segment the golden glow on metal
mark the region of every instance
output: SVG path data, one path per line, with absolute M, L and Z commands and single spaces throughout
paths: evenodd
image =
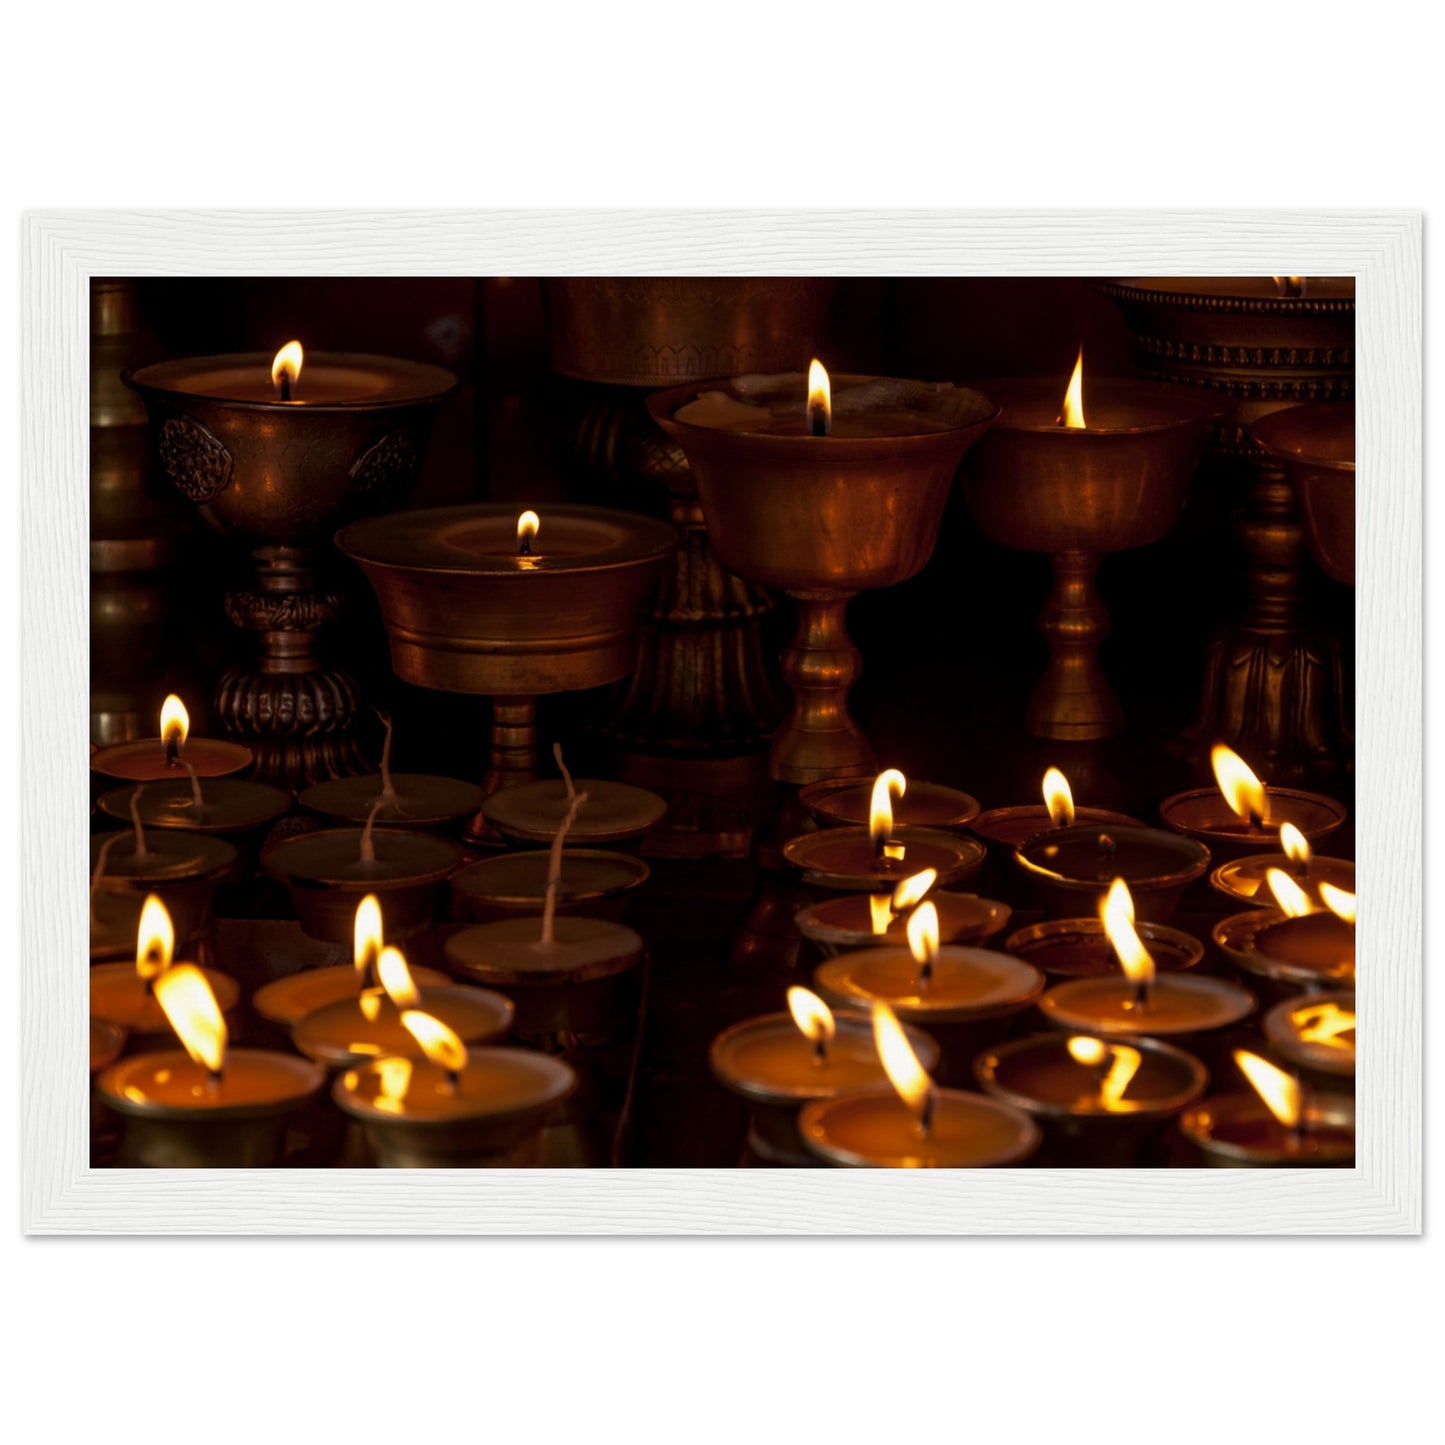
M 1343 1008 L 1333 1000 L 1323 1002 L 1303 1005 L 1291 1012 L 1290 1019 L 1301 1042 L 1345 1049 L 1354 1047 L 1354 1039 L 1342 1037 L 1354 1033 L 1356 1026 L 1355 1010 Z

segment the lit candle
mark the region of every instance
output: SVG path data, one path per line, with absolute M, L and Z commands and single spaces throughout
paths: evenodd
M 1269 907 L 1271 899 L 1265 876 L 1272 869 L 1282 869 L 1317 903 L 1320 898 L 1319 887 L 1325 883 L 1350 891 L 1354 890 L 1355 864 L 1345 859 L 1315 856 L 1308 840 L 1293 823 L 1286 821 L 1280 826 L 1278 836 L 1281 852 L 1255 854 L 1226 862 L 1214 870 L 1210 878 L 1212 887 L 1224 896 L 1243 903 Z
M 1290 788 L 1264 785 L 1247 763 L 1225 744 L 1216 744 L 1210 754 L 1217 787 L 1188 790 L 1163 801 L 1159 812 L 1166 827 L 1207 844 L 1220 857 L 1240 857 L 1276 841 L 1283 824 L 1290 823 L 1314 845 L 1337 830 L 1347 818 L 1344 806 L 1321 794 Z
M 144 787 L 139 809 L 143 824 L 160 829 L 175 829 L 244 841 L 247 835 L 258 833 L 291 809 L 291 794 L 266 784 L 232 778 L 213 778 L 203 783 L 197 777 L 151 782 Z M 129 816 L 135 789 L 121 786 L 103 793 L 98 802 L 100 811 L 121 821 Z
M 166 1016 L 154 993 L 157 981 L 172 968 L 176 934 L 170 914 L 160 896 L 150 895 L 145 899 L 136 933 L 134 962 L 94 965 L 89 971 L 90 1016 L 113 1024 L 136 1036 L 166 1035 L 170 1032 Z M 239 1003 L 240 990 L 234 978 L 207 968 L 204 973 L 211 994 L 226 1013 Z
M 1263 1021 L 1265 1036 L 1273 1051 L 1290 1064 L 1316 1077 L 1327 1077 L 1339 1087 L 1353 1088 L 1356 1059 L 1356 1023 L 1354 991 L 1332 991 L 1284 999 L 1269 1010 Z
M 1072 978 L 1049 989 L 1038 1002 L 1041 1014 L 1055 1029 L 1109 1036 L 1186 1036 L 1211 1033 L 1235 1025 L 1254 1011 L 1255 999 L 1247 991 L 1226 980 L 1183 973 L 1160 975 L 1136 928 L 1132 896 L 1124 879 L 1116 879 L 1109 889 L 1103 909 L 1103 923 L 1121 970 L 1108 976 Z
M 1042 777 L 1043 804 L 1019 805 L 988 810 L 979 814 L 968 825 L 971 832 L 1010 854 L 1026 840 L 1047 829 L 1057 829 L 1080 824 L 1142 827 L 1140 820 L 1118 812 L 1092 807 L 1076 807 L 1067 777 L 1060 769 L 1051 766 Z
M 251 750 L 231 741 L 189 737 L 189 714 L 180 697 L 170 694 L 161 708 L 159 737 L 123 742 L 96 749 L 90 759 L 92 771 L 103 776 L 127 781 L 184 780 L 188 767 L 200 778 L 219 778 L 239 773 L 250 767 L 254 759 Z
M 124 1162 L 153 1167 L 253 1167 L 274 1165 L 280 1161 L 288 1122 L 320 1090 L 325 1074 L 313 1064 L 281 1053 L 228 1048 L 228 1030 L 209 975 L 189 963 L 166 967 L 154 980 L 154 1001 L 181 1041 L 184 1049 L 147 1053 L 112 1064 L 99 1078 L 97 1088 L 107 1107 L 125 1119 Z
M 1048 975 L 1060 977 L 1100 976 L 1110 974 L 1116 969 L 1115 954 L 1101 917 L 1050 920 L 1018 930 L 1005 940 L 1002 951 L 1020 957 Z M 1146 946 L 1157 972 L 1181 972 L 1196 966 L 1204 956 L 1203 944 L 1190 934 L 1163 924 L 1137 920 L 1134 927 Z
M 923 1168 L 928 1167 L 969 1168 L 1005 1166 L 1021 1162 L 1036 1150 L 1041 1136 L 1037 1127 L 1023 1110 L 982 1095 L 936 1087 L 917 1057 L 901 1024 L 886 1004 L 875 1004 L 872 1011 L 876 1048 L 892 1086 L 890 1090 L 870 1090 L 812 1102 L 801 1111 L 798 1128 L 805 1145 L 827 1164 L 857 1167 Z
M 509 1047 L 469 1048 L 445 1023 L 419 1009 L 402 1014 L 403 1026 L 415 1042 L 417 1057 L 386 1057 L 343 1072 L 333 1086 L 333 1099 L 344 1112 L 361 1122 L 381 1167 L 515 1166 L 535 1162 L 535 1141 L 542 1127 L 577 1086 L 577 1076 L 566 1063 L 539 1052 Z

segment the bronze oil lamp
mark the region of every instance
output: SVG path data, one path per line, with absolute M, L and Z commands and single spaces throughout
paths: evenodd
M 1149 376 L 1217 393 L 1230 409 L 1211 439 L 1209 465 L 1222 479 L 1242 482 L 1243 503 L 1234 525 L 1244 556 L 1247 597 L 1242 618 L 1224 626 L 1209 644 L 1198 711 L 1185 736 L 1202 749 L 1219 739 L 1264 760 L 1281 779 L 1336 769 L 1351 741 L 1351 708 L 1342 688 L 1338 640 L 1324 636 L 1310 623 L 1304 607 L 1305 535 L 1291 482 L 1278 457 L 1264 450 L 1254 434 L 1255 425 L 1272 412 L 1312 402 L 1348 402 L 1353 398 L 1355 298 L 1353 277 L 1143 277 L 1108 281 L 1100 289 L 1118 304 L 1132 333 L 1138 367 Z
M 1253 436 L 1262 451 L 1282 465 L 1291 485 L 1302 518 L 1311 555 L 1323 571 L 1336 581 L 1352 585 L 1355 581 L 1355 420 L 1353 402 L 1312 403 L 1271 413 L 1254 424 Z
M 1213 425 L 1228 408 L 1222 400 L 1187 388 L 1115 378 L 1084 379 L 1082 349 L 1066 393 L 1050 378 L 990 381 L 983 386 L 1004 410 L 1002 418 L 971 452 L 965 470 L 965 495 L 976 522 L 994 543 L 1052 556 L 1055 587 L 1038 620 L 1049 650 L 1049 663 L 1035 687 L 1024 719 L 1029 732 L 1043 738 L 1074 741 L 1108 738 L 1123 729 L 1123 712 L 1098 662 L 1098 648 L 1109 629 L 1109 616 L 1093 585 L 1102 555 L 1146 546 L 1162 538 L 1181 517 L 1196 465 Z
M 482 787 L 486 795 L 536 779 L 536 700 L 538 695 L 600 687 L 627 677 L 633 664 L 639 615 L 662 566 L 684 541 L 681 532 L 669 522 L 619 510 L 572 505 L 551 505 L 542 516 L 502 504 L 472 504 L 407 512 L 353 523 L 337 533 L 337 547 L 358 563 L 377 594 L 389 638 L 392 667 L 402 681 L 441 691 L 493 697 L 490 763 Z M 473 842 L 498 842 L 480 814 L 467 827 Z
M 867 776 L 876 770 L 873 750 L 848 710 L 848 693 L 860 670 L 860 657 L 844 626 L 847 603 L 859 591 L 896 585 L 919 573 L 932 555 L 952 479 L 963 454 L 993 422 L 999 410 L 990 399 L 964 388 L 850 375 L 832 379 L 817 362 L 805 385 L 802 375 L 724 380 L 703 387 L 693 381 L 652 395 L 647 403 L 654 420 L 682 448 L 692 469 L 713 547 L 724 565 L 756 582 L 786 591 L 797 603 L 797 629 L 782 658 L 783 675 L 792 692 L 792 712 L 771 741 L 769 768 L 772 778 L 795 786 L 827 778 Z
M 260 648 L 254 665 L 230 669 L 220 680 L 215 706 L 228 731 L 256 752 L 256 777 L 294 789 L 324 777 L 370 770 L 355 729 L 361 703 L 356 683 L 347 673 L 324 665 L 315 647 L 318 631 L 340 614 L 340 596 L 316 587 L 312 568 L 317 543 L 343 515 L 392 509 L 406 497 L 421 468 L 436 411 L 457 389 L 456 377 L 437 366 L 367 354 L 314 352 L 303 357 L 300 344 L 290 343 L 273 359 L 258 353 L 180 359 L 127 368 L 122 379 L 145 400 L 153 448 L 166 477 L 198 510 L 208 525 L 251 545 L 256 586 L 229 592 L 225 608 L 232 623 L 255 634 Z
M 784 710 L 765 652 L 762 631 L 776 604 L 771 591 L 726 569 L 714 552 L 687 457 L 647 414 L 647 391 L 713 376 L 783 372 L 821 348 L 838 282 L 826 277 L 569 277 L 542 281 L 550 350 L 567 457 L 588 501 L 662 498 L 687 540 L 665 564 L 643 614 L 634 672 L 618 688 L 598 733 L 613 746 L 617 776 L 665 796 L 669 811 L 644 844 L 648 855 L 675 857 L 742 856 L 753 830 L 767 818 L 774 796 L 766 769 L 767 746 Z

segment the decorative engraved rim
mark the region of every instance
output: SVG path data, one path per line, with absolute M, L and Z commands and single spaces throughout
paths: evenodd
M 1166 307 L 1180 310 L 1234 314 L 1262 314 L 1294 316 L 1354 315 L 1355 297 L 1237 297 L 1219 294 L 1172 291 L 1132 285 L 1122 280 L 1111 279 L 1098 282 L 1096 287 L 1100 293 L 1116 301 L 1154 307 Z

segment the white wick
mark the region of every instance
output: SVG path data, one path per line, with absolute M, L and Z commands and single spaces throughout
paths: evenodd
M 384 724 L 385 732 L 381 763 L 382 791 L 380 796 L 383 801 L 393 801 L 396 797 L 390 771 L 390 756 L 393 734 L 393 723 L 391 717 L 379 709 L 375 709 L 377 715 Z
M 182 763 L 189 775 L 192 789 L 193 804 L 199 820 L 199 816 L 203 808 L 203 800 L 200 781 L 194 766 L 184 758 L 180 758 Z
M 133 791 L 130 802 L 130 810 L 135 836 L 135 845 L 134 852 L 136 857 L 148 856 L 144 830 L 139 811 L 139 802 L 143 788 L 139 786 Z
M 584 792 L 572 797 L 568 810 L 555 835 L 550 849 L 549 868 L 542 920 L 541 942 L 545 947 L 555 942 L 554 927 L 557 894 L 561 876 L 561 865 L 565 838 L 581 807 L 586 803 L 588 795 Z
M 115 833 L 103 843 L 98 851 L 97 860 L 91 879 L 89 899 L 89 918 L 92 926 L 96 925 L 95 903 L 100 881 L 104 873 L 111 847 L 122 837 L 123 833 Z
M 373 835 L 375 819 L 379 811 L 384 804 L 384 799 L 378 799 L 369 812 L 360 840 L 360 861 L 365 862 L 376 862 L 376 856 Z
M 560 771 L 565 784 L 567 797 L 569 804 L 577 797 L 573 779 L 565 763 L 560 742 L 554 742 L 552 749 L 554 758 Z

